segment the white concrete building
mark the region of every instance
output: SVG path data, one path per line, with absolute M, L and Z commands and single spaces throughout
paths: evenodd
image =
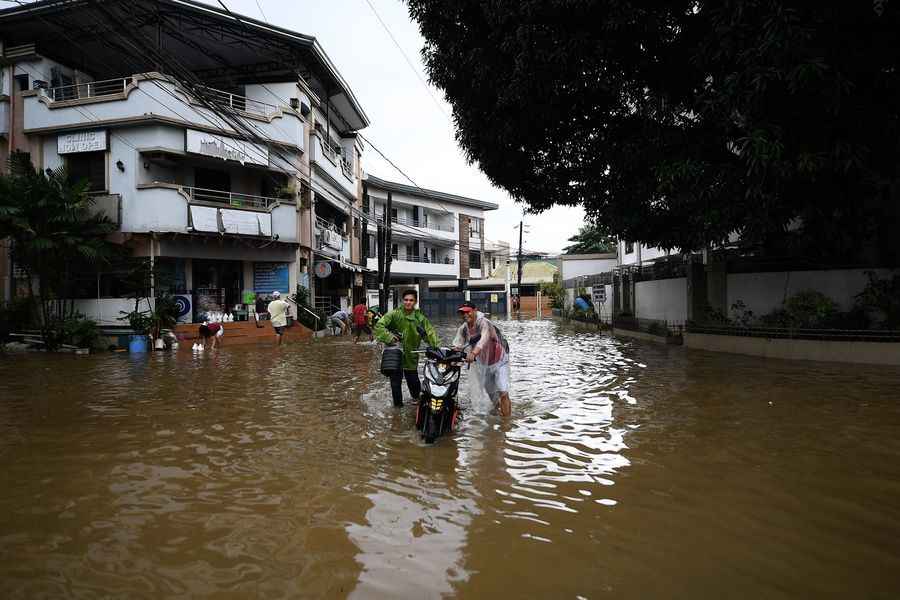
M 377 272 L 377 222 L 384 222 L 388 194 L 391 194 L 392 254 L 391 285 L 414 284 L 429 280 L 467 280 L 487 277 L 489 268 L 504 251 L 504 245 L 485 241 L 485 211 L 497 210 L 498 205 L 494 203 L 384 180 L 368 174 L 365 183 L 368 198 L 367 213 L 373 219 L 368 221 L 366 247 L 369 269 Z
M 216 7 L 187 0 L 142 0 L 96 3 L 76 0 L 72 2 L 39 2 L 0 11 L 0 137 L 0 162 L 12 151 L 26 152 L 40 170 L 65 166 L 73 178 L 87 179 L 100 207 L 116 224 L 123 254 L 151 258 L 166 274 L 170 292 L 184 296 L 195 308 L 185 319 L 204 311 L 240 304 L 248 291 L 292 293 L 298 284 L 314 287 L 316 295 L 346 296 L 356 285 L 361 293 L 363 264 L 358 234 L 353 236 L 352 210 L 359 210 L 361 194 L 360 147 L 355 132 L 370 124 L 356 98 L 315 38 L 234 15 Z M 116 291 L 116 272 L 101 275 L 85 300 L 85 313 L 105 324 L 117 324 L 121 302 Z M 308 277 L 320 261 L 329 263 L 329 277 Z

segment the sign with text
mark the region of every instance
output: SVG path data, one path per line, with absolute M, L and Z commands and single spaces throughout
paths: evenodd
M 254 290 L 258 293 L 270 294 L 276 290 L 284 294 L 289 293 L 289 267 L 288 263 L 265 262 L 254 262 Z
M 57 148 L 58 154 L 67 154 L 84 152 L 105 151 L 108 145 L 107 140 L 107 131 L 103 129 L 92 130 L 61 134 L 57 138 Z
M 592 299 L 595 304 L 605 304 L 606 300 L 606 291 L 605 286 L 598 286 L 592 288 Z
M 269 166 L 269 152 L 266 146 L 219 135 L 188 129 L 186 133 L 186 152 L 200 154 L 226 160 L 238 161 L 242 164 L 250 163 L 265 166 Z

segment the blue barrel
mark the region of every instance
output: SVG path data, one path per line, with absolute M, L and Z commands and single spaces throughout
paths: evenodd
M 129 341 L 129 353 L 148 353 L 148 339 L 146 335 L 131 335 Z
M 583 311 L 587 311 L 591 308 L 589 304 L 585 299 L 581 297 L 577 297 L 574 301 L 575 307 Z

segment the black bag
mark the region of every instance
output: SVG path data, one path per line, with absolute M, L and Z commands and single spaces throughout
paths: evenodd
M 381 367 L 380 369 L 382 374 L 389 377 L 393 374 L 402 372 L 403 364 L 403 349 L 397 346 L 390 346 L 384 348 L 381 361 Z

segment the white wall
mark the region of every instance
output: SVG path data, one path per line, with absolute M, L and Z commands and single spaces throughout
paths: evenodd
M 782 307 L 783 300 L 801 291 L 812 289 L 821 292 L 838 303 L 843 311 L 849 310 L 855 304 L 855 295 L 861 292 L 868 282 L 865 269 L 853 269 L 848 270 L 806 271 L 763 273 L 729 274 L 727 278 L 727 310 L 740 299 L 758 317 Z M 875 270 L 882 279 L 889 274 L 889 270 Z
M 95 321 L 100 325 L 107 326 L 127 326 L 128 322 L 119 320 L 122 315 L 121 311 L 129 312 L 134 310 L 134 299 L 104 298 L 98 299 L 83 299 L 74 301 L 75 310 L 86 317 Z M 140 307 L 143 310 L 147 309 L 148 305 L 146 301 L 142 301 Z
M 635 317 L 642 319 L 656 319 L 665 320 L 671 323 L 684 323 L 687 318 L 687 294 L 685 278 L 677 278 L 651 281 L 643 281 L 635 284 Z
M 617 265 L 617 258 L 603 258 L 581 259 L 564 256 L 560 258 L 561 270 L 561 279 L 564 280 L 579 276 L 588 275 L 593 275 L 612 271 Z

